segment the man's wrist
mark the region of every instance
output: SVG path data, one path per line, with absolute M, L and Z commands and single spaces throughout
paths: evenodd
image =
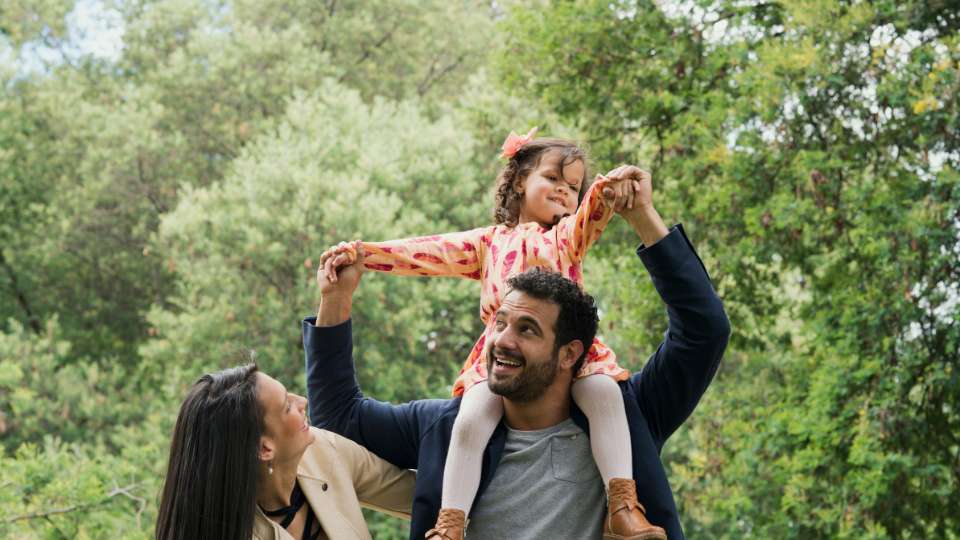
M 651 204 L 634 208 L 628 213 L 622 215 L 642 240 L 640 241 L 648 248 L 669 234 L 669 230 L 666 226 L 656 209 Z
M 315 326 L 321 327 L 326 326 L 335 326 L 347 321 L 351 317 L 352 303 L 352 295 L 326 294 L 322 297 Z

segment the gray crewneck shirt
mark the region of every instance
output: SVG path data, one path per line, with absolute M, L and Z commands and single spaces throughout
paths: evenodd
M 498 539 L 601 539 L 603 521 L 605 514 L 605 493 L 603 484 L 591 452 L 589 438 L 570 418 L 552 427 L 535 431 L 521 431 L 508 429 L 504 451 L 490 484 L 472 511 L 466 532 L 466 538 L 470 540 Z

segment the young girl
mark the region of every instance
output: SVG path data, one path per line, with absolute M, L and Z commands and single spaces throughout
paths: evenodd
M 559 272 L 582 285 L 581 265 L 587 251 L 613 216 L 613 206 L 632 199 L 633 181 L 613 180 L 601 176 L 590 186 L 586 179 L 586 153 L 571 141 L 549 138 L 534 139 L 536 128 L 522 138 L 512 132 L 504 143 L 502 157 L 508 160 L 498 178 L 494 216 L 497 225 L 462 232 L 391 241 L 361 243 L 366 269 L 408 276 L 457 276 L 481 281 L 480 315 L 486 327 L 468 356 L 453 389 L 454 396 L 463 395 L 444 469 L 441 508 L 437 526 L 427 533 L 427 538 L 462 538 L 465 520 L 479 486 L 483 451 L 503 414 L 502 400 L 483 383 L 487 377 L 484 352 L 508 278 L 536 266 Z M 636 493 L 632 472 L 631 445 L 622 394 L 616 382 L 628 379 L 628 372 L 617 365 L 614 353 L 598 340 L 594 340 L 572 386 L 572 397 L 588 418 L 591 429 L 591 449 L 608 493 L 609 512 L 604 526 L 604 538 L 667 538 L 661 528 L 648 524 L 639 505 L 617 500 L 609 494 Z M 320 264 L 327 265 L 329 279 L 336 281 L 336 267 L 355 261 L 355 244 L 341 243 L 322 254 Z

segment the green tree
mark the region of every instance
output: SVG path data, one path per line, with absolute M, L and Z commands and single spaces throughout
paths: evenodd
M 61 338 L 56 318 L 49 320 L 39 335 L 13 321 L 10 333 L 0 333 L 0 519 L 0 536 L 14 538 L 94 538 L 119 535 L 128 538 L 146 538 L 155 514 L 154 504 L 168 442 L 166 438 L 175 416 L 174 400 L 153 389 L 138 388 L 138 377 L 119 366 L 103 367 L 92 361 L 64 361 L 71 356 L 70 344 Z
M 734 340 L 718 382 L 688 430 L 668 452 L 690 535 L 720 538 L 869 537 L 957 537 L 960 526 L 952 509 L 960 504 L 958 386 L 958 208 L 957 99 L 960 19 L 946 3 L 851 3 L 822 0 L 772 3 L 696 2 L 659 8 L 647 2 L 554 2 L 549 9 L 514 8 L 505 23 L 509 40 L 499 61 L 504 78 L 518 92 L 534 94 L 587 131 L 605 159 L 646 161 L 654 170 L 666 214 L 683 219 L 707 260 L 733 320 Z M 646 306 L 639 305 L 633 320 L 646 320 Z
M 344 234 L 406 234 L 425 222 L 424 215 L 443 216 L 447 227 L 472 222 L 478 215 L 471 204 L 439 205 L 428 191 L 416 189 L 423 181 L 438 193 L 475 201 L 476 183 L 468 161 L 475 144 L 469 133 L 442 120 L 434 129 L 437 140 L 413 142 L 458 97 L 454 92 L 485 60 L 493 13 L 482 2 L 206 2 L 201 0 L 118 2 L 108 8 L 117 10 L 124 26 L 123 51 L 117 60 L 78 53 L 65 19 L 74 2 L 15 3 L 0 8 L 0 47 L 16 64 L 3 64 L 0 90 L 0 334 L 10 344 L 0 357 L 1 535 L 18 537 L 98 537 L 119 532 L 122 537 L 148 537 L 171 427 L 186 387 L 204 370 L 238 362 L 235 352 L 244 345 L 256 346 L 263 365 L 292 385 L 302 386 L 296 320 L 314 307 L 310 273 L 303 263 Z M 190 216 L 180 203 L 210 189 L 254 178 L 275 179 L 258 163 L 251 142 L 304 133 L 303 125 L 286 119 L 288 106 L 299 102 L 298 114 L 319 106 L 328 91 L 329 107 L 321 110 L 346 122 L 351 109 L 377 120 L 393 118 L 391 133 L 409 141 L 395 148 L 389 138 L 365 140 L 366 133 L 335 124 L 335 129 L 314 131 L 310 149 L 320 159 L 332 135 L 350 136 L 352 145 L 335 163 L 319 159 L 308 170 L 322 178 L 322 168 L 329 166 L 340 178 L 351 178 L 350 165 L 374 186 L 402 178 L 405 183 L 369 197 L 362 221 L 382 213 L 392 229 L 372 225 L 302 237 L 308 222 L 255 225 L 264 216 L 281 217 L 291 203 L 268 185 L 259 186 L 266 202 L 252 213 L 231 208 L 209 207 L 228 222 L 235 217 L 250 220 L 244 228 L 224 227 L 223 243 L 203 242 L 208 254 L 170 250 L 190 247 L 184 243 L 202 240 L 207 223 L 193 215 L 179 231 L 156 236 L 166 215 Z M 383 397 L 444 392 L 454 360 L 425 364 L 407 387 L 376 375 Z M 396 341 L 407 350 L 423 335 L 457 349 L 474 331 L 472 318 L 451 315 L 454 325 L 431 322 Z M 228 306 L 244 317 L 227 333 L 197 315 L 194 328 L 178 328 L 185 343 L 171 348 L 167 339 L 174 334 L 171 321 L 186 321 L 214 299 L 221 304 L 210 313 L 228 317 Z M 63 47 L 62 61 L 23 70 L 22 44 Z M 205 280 L 222 263 L 245 259 L 254 263 L 239 277 L 224 268 L 224 290 L 208 298 Z M 407 160 L 403 172 L 392 171 L 390 162 L 365 163 L 367 149 L 385 159 Z M 392 354 L 370 353 L 398 381 L 402 370 L 391 363 Z M 439 296 L 467 297 L 465 284 L 439 285 Z M 310 183 L 309 201 L 322 203 L 331 184 Z M 408 291 L 397 299 L 413 299 L 397 311 L 432 307 Z M 286 151 L 277 147 L 263 167 L 283 164 Z M 254 316 L 266 303 L 277 318 L 263 322 Z M 231 291 L 248 302 L 231 307 L 221 292 Z M 419 99 L 425 106 L 397 105 L 392 100 Z M 345 209 L 354 204 L 350 193 L 337 200 Z M 73 477 L 84 481 L 67 491 L 62 484 Z M 264 289 L 239 281 L 256 275 Z M 42 476 L 34 472 L 46 461 L 53 468 Z M 210 340 L 235 338 L 236 348 Z M 371 122 L 360 123 L 372 134 L 380 128 Z M 223 197 L 224 204 L 237 202 L 236 193 Z M 391 523 L 379 523 L 381 530 L 399 530 Z M 302 206 L 315 218 L 318 206 Z
M 4 138 L 28 137 L 29 144 L 5 146 L 4 163 L 10 163 L 9 190 L 18 210 L 4 213 L 1 228 L 13 229 L 18 242 L 3 251 L 4 300 L 0 315 L 15 318 L 35 327 L 46 314 L 67 310 L 74 315 L 64 321 L 66 336 L 80 354 L 101 358 L 107 350 L 135 363 L 137 345 L 145 339 L 143 319 L 151 304 L 162 305 L 175 280 L 166 257 L 149 244 L 163 214 L 174 208 L 180 191 L 188 186 L 206 186 L 221 178 L 247 142 L 267 129 L 297 91 L 310 91 L 330 76 L 362 91 L 367 101 L 376 93 L 394 98 L 421 96 L 439 105 L 452 100 L 447 91 L 458 86 L 484 61 L 492 14 L 480 3 L 411 2 L 396 0 L 373 3 L 332 2 L 319 9 L 313 2 L 203 2 L 196 0 L 117 2 L 124 27 L 124 50 L 117 61 L 82 56 L 4 87 L 3 113 L 19 115 Z M 0 14 L 5 28 L 38 18 L 34 11 L 51 19 L 72 7 L 51 2 L 41 11 L 10 8 Z M 460 39 L 459 25 L 470 25 L 469 39 Z M 42 194 L 42 199 L 25 199 L 26 192 Z M 25 222 L 20 214 L 28 208 L 34 213 Z

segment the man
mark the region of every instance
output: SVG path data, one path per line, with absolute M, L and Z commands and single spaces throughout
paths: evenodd
M 571 401 L 570 387 L 578 356 L 593 337 L 561 330 L 572 320 L 597 317 L 591 298 L 564 278 L 541 271 L 515 277 L 497 315 L 498 323 L 487 358 L 490 375 L 488 385 L 504 399 L 504 421 L 496 430 L 484 453 L 482 479 L 466 532 L 476 538 L 588 538 L 597 536 L 610 525 L 604 522 L 603 486 L 590 455 L 586 417 Z M 729 337 L 729 324 L 702 263 L 679 225 L 669 231 L 653 206 L 649 176 L 629 165 L 611 172 L 608 176 L 632 178 L 643 183 L 633 205 L 616 208 L 644 243 L 637 251 L 667 308 L 669 323 L 664 340 L 642 370 L 620 385 L 629 421 L 636 492 L 611 494 L 623 502 L 623 508 L 610 508 L 611 520 L 620 509 L 629 520 L 638 499 L 651 522 L 664 528 L 670 539 L 684 538 L 674 500 L 659 454 L 666 440 L 692 412 L 714 375 Z M 460 400 L 422 400 L 396 406 L 365 398 L 357 385 L 352 357 L 351 300 L 360 278 L 360 262 L 342 269 L 335 284 L 318 276 L 323 296 L 317 319 L 307 318 L 303 323 L 311 423 L 353 439 L 397 466 L 418 470 L 410 539 L 421 539 L 437 519 L 445 458 Z M 441 521 L 436 538 L 459 537 L 460 530 L 445 530 Z

